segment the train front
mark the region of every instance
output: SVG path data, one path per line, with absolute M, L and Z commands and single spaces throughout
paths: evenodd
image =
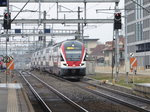
M 86 60 L 85 62 L 86 53 L 85 49 L 84 44 L 78 41 L 68 41 L 64 42 L 61 46 L 61 55 L 62 53 L 61 62 L 61 75 L 66 78 L 74 78 L 78 79 L 83 78 L 84 75 L 85 77 L 86 71 Z

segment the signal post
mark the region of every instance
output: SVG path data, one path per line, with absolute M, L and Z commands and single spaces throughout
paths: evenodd
M 115 66 L 116 70 L 115 77 L 115 81 L 119 81 L 118 75 L 119 73 L 119 64 L 120 60 L 119 45 L 119 28 L 120 30 L 122 26 L 121 21 L 121 14 L 118 9 L 118 2 L 116 2 L 115 10 L 114 17 L 114 24 L 115 38 Z
M 134 75 L 136 75 L 137 71 L 137 61 L 136 56 L 135 58 L 132 52 L 130 55 L 130 69 L 132 73 L 133 71 L 133 75 L 132 80 L 134 84 Z
M 7 49 L 7 41 L 9 40 L 8 31 L 10 28 L 11 30 L 11 14 L 9 12 L 9 0 L 4 0 L 0 2 L 1 3 L 0 6 L 7 7 L 7 12 L 4 13 L 3 26 L 6 31 L 6 57 L 8 57 L 7 54 L 8 56 Z M 7 69 L 8 71 L 7 65 L 8 61 L 7 63 L 8 59 L 6 62 L 6 84 L 8 82 L 7 79 Z

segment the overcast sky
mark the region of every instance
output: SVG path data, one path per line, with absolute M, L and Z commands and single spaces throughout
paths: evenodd
M 113 25 L 111 24 L 99 24 L 97 25 L 95 24 L 91 25 L 87 25 L 85 28 L 84 26 L 84 36 L 89 36 L 89 38 L 98 38 L 103 43 L 107 41 L 111 41 L 113 36 Z M 88 2 L 87 7 L 87 18 L 90 19 L 111 19 L 113 18 L 113 12 L 111 11 L 101 11 L 101 13 L 96 13 L 96 9 L 114 9 L 114 3 L 104 3 L 94 4 L 96 3 L 89 4 Z M 56 3 L 53 3 L 49 4 L 42 4 L 42 13 L 45 9 L 47 12 L 47 18 L 55 18 L 57 17 L 56 10 Z M 26 19 L 31 18 L 38 18 L 38 13 L 36 12 L 32 13 L 27 12 L 29 13 L 22 13 L 17 17 L 20 18 Z M 80 6 L 82 11 L 83 9 L 83 4 L 76 3 L 74 4 L 69 4 L 65 3 L 67 4 L 58 4 L 63 6 L 70 9 L 74 11 L 77 11 L 77 7 Z M 29 3 L 24 9 L 37 10 L 37 12 L 39 8 L 38 4 L 33 3 Z M 66 19 L 70 19 L 73 18 L 77 19 L 77 13 L 65 13 L 66 17 Z M 76 26 L 64 27 L 63 25 L 54 25 L 54 28 L 76 29 L 78 27 Z M 25 4 L 9 4 L 14 6 L 10 8 L 12 9 L 10 10 L 19 10 L 18 8 L 22 8 L 22 6 Z M 119 8 L 123 8 L 124 6 L 124 0 L 120 0 L 119 7 Z M 62 19 L 64 18 L 64 13 L 59 13 L 59 18 Z M 38 26 L 33 26 L 29 25 L 25 27 L 30 29 L 35 27 L 36 28 Z M 0 14 L 2 15 L 4 11 L 4 8 L 0 8 Z M 15 28 L 20 28 L 23 26 L 18 24 L 19 25 L 15 25 Z M 16 14 L 17 13 L 12 13 L 12 19 Z M 48 25 L 47 28 L 51 28 L 52 26 L 53 25 Z M 81 13 L 81 17 L 85 16 L 84 15 L 84 13 Z M 59 40 L 63 40 L 64 38 L 59 37 Z M 66 11 L 67 11 L 66 9 L 62 8 L 60 9 Z M 108 14 L 108 13 L 112 13 L 112 14 Z M 68 38 L 67 36 L 66 40 Z M 19 7 L 17 8 L 15 7 Z M 42 16 L 43 18 L 43 15 Z M 42 26 L 41 27 L 42 29 Z

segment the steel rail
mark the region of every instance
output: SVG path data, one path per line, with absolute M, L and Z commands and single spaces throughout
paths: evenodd
M 100 96 L 104 97 L 108 99 L 116 102 L 123 105 L 131 108 L 132 109 L 142 112 L 150 112 L 150 110 L 147 110 L 138 106 L 133 104 L 129 102 L 127 102 L 118 98 L 114 97 L 110 95 L 108 95 L 97 90 L 89 89 L 91 88 L 86 88 L 82 86 L 71 82 L 67 80 L 63 79 L 59 77 L 53 76 L 56 77 L 56 78 L 61 80 L 64 81 L 64 80 L 73 85 L 75 85 L 79 87 L 80 88 L 92 93 L 97 95 Z M 148 101 L 144 100 L 146 101 L 144 102 L 149 104 L 149 101 L 147 100 Z M 94 84 L 93 86 L 90 82 L 89 85 L 96 87 L 95 86 Z M 89 84 L 87 82 L 85 83 Z M 142 101 L 142 99 L 139 100 Z
M 112 96 L 101 92 L 97 90 L 91 90 L 93 89 L 83 87 L 77 84 L 74 84 L 81 88 L 88 91 L 97 95 L 102 96 L 108 99 L 116 102 L 123 105 L 130 107 L 132 109 L 134 109 L 141 112 L 150 112 L 150 110 L 145 109 L 140 107 L 137 105 L 135 105 L 129 102 L 127 102 L 118 98 Z M 94 84 L 93 86 L 95 87 Z M 148 104 L 149 104 L 149 103 L 148 102 Z
M 110 92 L 116 93 L 127 97 L 130 98 L 140 101 L 145 103 L 150 104 L 150 100 L 137 96 L 125 93 L 125 92 L 120 91 L 109 88 L 102 86 L 101 86 L 97 84 L 93 84 L 88 82 L 83 82 L 88 84 L 90 84 L 88 85 L 94 86 L 98 88 L 100 88 Z
M 76 103 L 64 95 L 54 88 L 46 83 L 42 80 L 33 74 L 29 72 L 27 73 L 31 75 L 38 80 L 50 89 L 61 98 L 65 100 L 65 101 L 73 106 L 81 112 L 88 112 L 88 110 L 87 110 Z
M 20 74 L 28 85 L 30 89 L 36 98 L 40 103 L 40 105 L 41 103 L 44 109 L 45 110 L 47 111 L 45 112 L 52 112 L 52 111 L 47 105 L 44 101 L 38 94 L 36 91 L 28 81 L 25 77 L 24 75 L 23 77 L 23 72 L 19 72 Z
M 126 102 L 123 100 L 117 98 L 110 95 L 107 95 L 99 91 L 87 89 L 88 88 L 83 88 L 88 91 L 96 94 L 97 95 L 103 96 L 104 97 L 108 99 L 116 102 L 123 105 L 131 108 L 132 109 L 134 109 L 141 112 L 150 112 L 150 111 L 139 107 L 139 106 L 132 104 L 133 103 Z

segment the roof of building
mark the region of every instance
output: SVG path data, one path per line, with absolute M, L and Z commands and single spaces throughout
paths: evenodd
M 112 41 L 107 41 L 105 44 L 105 48 L 102 50 L 107 51 L 112 51 L 113 49 L 114 47 L 115 49 L 115 40 L 114 42 Z M 124 43 L 125 41 L 123 36 L 120 36 L 119 39 L 119 45 L 122 45 L 123 47 L 121 49 L 120 47 L 120 50 L 124 50 L 124 47 L 123 44 L 124 46 Z
M 97 45 L 95 48 L 91 48 L 91 52 L 92 50 L 91 55 L 103 56 L 104 54 L 103 55 L 103 50 L 105 47 L 105 45 L 103 44 L 99 44 L 101 45 Z
M 98 41 L 100 39 L 96 38 L 84 38 L 83 42 L 84 41 Z M 82 40 L 81 38 L 80 40 Z

